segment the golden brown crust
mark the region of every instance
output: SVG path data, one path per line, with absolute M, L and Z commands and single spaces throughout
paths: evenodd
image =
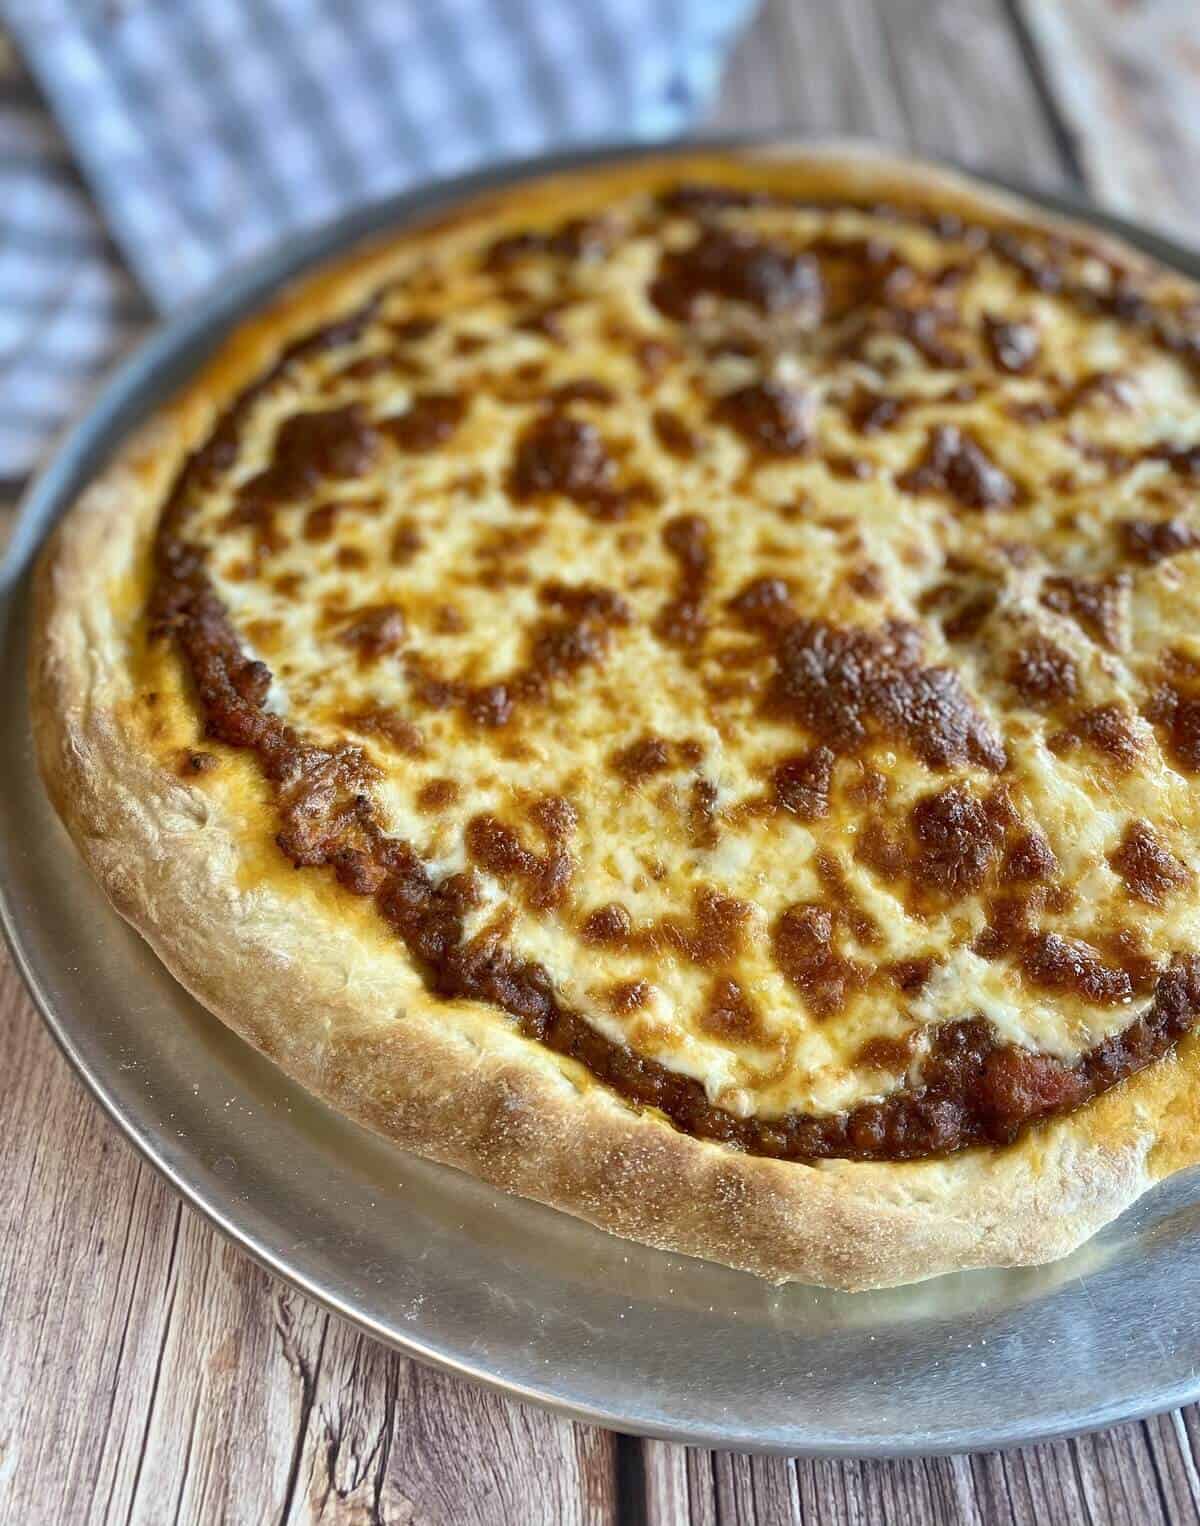
M 961 1268 L 1038 1263 L 1066 1253 L 1126 1207 L 1159 1178 L 1194 1161 L 1196 1040 L 1075 1114 L 1028 1132 L 1013 1146 L 900 1165 L 830 1161 L 812 1167 L 747 1156 L 687 1136 L 516 1034 L 504 1015 L 467 1002 L 452 1023 L 407 967 L 405 955 L 356 908 L 348 915 L 320 889 L 255 865 L 269 857 L 269 822 L 256 806 L 251 770 L 233 760 L 202 790 L 163 764 L 135 707 L 139 683 L 136 629 L 157 505 L 185 453 L 205 438 L 220 407 L 292 338 L 351 305 L 397 258 L 387 245 L 370 249 L 296 287 L 233 338 L 191 386 L 121 451 L 55 534 L 38 567 L 31 700 L 40 764 L 54 803 L 108 896 L 188 989 L 232 1028 L 339 1109 L 405 1146 L 649 1244 L 718 1260 L 769 1277 L 856 1288 L 897 1284 Z M 932 200 L 977 218 L 1046 224 L 1019 203 L 985 194 L 954 176 L 839 150 L 821 155 L 650 161 L 599 173 L 617 191 L 671 177 L 738 182 L 768 172 L 783 188 Z M 473 234 L 486 222 L 498 231 L 595 196 L 593 177 L 568 177 L 493 198 L 468 213 Z M 1137 256 L 1086 229 L 1069 226 L 1070 236 L 1139 266 Z M 453 217 L 402 244 L 415 254 L 424 238 L 451 238 L 466 225 Z M 181 685 L 178 664 L 164 663 L 156 682 Z

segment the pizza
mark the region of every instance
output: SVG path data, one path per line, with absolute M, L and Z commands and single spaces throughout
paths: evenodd
M 648 157 L 511 186 L 364 247 L 292 287 L 227 338 L 199 375 L 119 449 L 52 538 L 39 565 L 31 688 L 40 766 L 59 813 L 113 903 L 211 1012 L 332 1105 L 401 1145 L 639 1241 L 781 1279 L 859 1288 L 1060 1257 L 1196 1156 L 1200 947 L 1200 301 L 1193 286 L 1118 243 L 943 172 L 851 150 Z

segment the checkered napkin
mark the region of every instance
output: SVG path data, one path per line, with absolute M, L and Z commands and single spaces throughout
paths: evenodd
M 150 320 L 215 282 L 230 268 L 289 234 L 373 197 L 480 163 L 586 140 L 665 137 L 684 128 L 711 95 L 727 47 L 756 0 L 0 0 L 0 18 L 17 50 L 6 57 L 0 40 L 0 478 L 15 477 L 33 465 L 50 435 L 79 408 L 99 369 Z

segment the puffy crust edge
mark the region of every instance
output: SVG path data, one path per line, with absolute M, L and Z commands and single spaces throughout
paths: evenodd
M 380 990 L 346 979 L 347 969 L 368 957 L 336 919 L 297 918 L 294 880 L 244 887 L 237 866 L 246 823 L 226 801 L 182 780 L 160 763 L 133 721 L 128 636 L 138 615 L 127 589 L 140 587 L 160 494 L 187 451 L 205 435 L 218 409 L 290 339 L 340 309 L 427 241 L 558 214 L 573 204 L 669 178 L 771 179 L 794 188 L 830 188 L 905 199 L 929 198 L 979 217 L 1048 225 L 1022 202 L 981 192 L 961 177 L 836 145 L 818 153 L 790 149 L 652 160 L 517 187 L 383 246 L 370 246 L 285 292 L 270 309 L 238 330 L 193 383 L 122 448 L 50 539 L 37 568 L 30 687 L 36 751 L 49 794 L 86 861 L 114 904 L 188 990 L 230 1027 L 335 1107 L 396 1143 L 648 1245 L 723 1262 L 776 1281 L 799 1280 L 848 1289 L 890 1286 L 966 1268 L 1038 1264 L 1070 1252 L 1167 1174 L 1196 1161 L 1198 1039 L 1069 1118 L 1029 1131 L 1009 1150 L 967 1152 L 944 1160 L 883 1165 L 837 1161 L 808 1166 L 746 1156 L 683 1134 L 652 1113 L 640 1112 L 517 1034 L 501 1015 L 479 1008 L 462 1028 L 447 1028 L 439 1004 L 415 988 L 400 1010 L 379 1017 Z M 1142 257 L 1083 226 L 1057 225 L 1145 270 Z

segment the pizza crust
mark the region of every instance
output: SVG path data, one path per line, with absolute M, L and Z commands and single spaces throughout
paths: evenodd
M 415 980 L 401 947 L 364 907 L 273 860 L 266 808 L 255 796 L 252 766 L 232 757 L 202 790 L 160 762 L 138 709 L 133 633 L 147 584 L 147 557 L 161 496 L 187 452 L 206 435 L 222 405 L 293 337 L 343 309 L 396 263 L 396 248 L 372 247 L 288 291 L 270 310 L 237 333 L 186 391 L 123 447 L 52 537 L 37 571 L 30 701 L 40 766 L 51 797 L 89 866 L 114 904 L 197 999 L 284 1070 L 347 1115 L 403 1146 L 652 1246 L 716 1260 L 773 1280 L 799 1280 L 850 1289 L 895 1285 L 960 1269 L 1042 1263 L 1071 1251 L 1168 1173 L 1195 1162 L 1197 1039 L 1072 1115 L 1026 1131 L 1015 1146 L 911 1163 L 789 1163 L 740 1154 L 680 1132 L 658 1116 L 637 1110 L 575 1066 L 518 1035 L 507 1018 L 479 1004 L 437 1002 Z M 763 171 L 789 186 L 853 188 L 871 196 L 930 196 L 976 217 L 1046 223 L 1022 204 L 980 192 L 958 177 L 840 148 L 816 155 L 784 148 L 765 155 L 649 161 L 599 171 L 616 193 L 666 177 L 737 180 Z M 402 242 L 406 248 L 492 223 L 499 231 L 595 194 L 593 175 L 504 192 Z M 187 713 L 182 671 L 172 656 L 161 675 L 178 713 Z M 1112 248 L 1089 229 L 1071 226 L 1071 236 Z

